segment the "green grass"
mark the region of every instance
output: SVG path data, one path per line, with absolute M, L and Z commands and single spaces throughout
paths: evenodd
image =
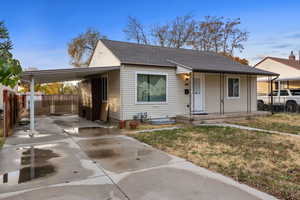
M 251 118 L 246 120 L 232 121 L 228 121 L 228 124 L 229 123 L 257 128 L 282 132 L 294 134 L 300 134 L 300 114 L 274 114 L 276 115 L 261 117 Z
M 3 146 L 4 142 L 3 133 L 3 129 L 0 128 L 0 148 Z
M 1 149 L 4 143 L 4 138 L 0 137 L 0 147 Z
M 282 199 L 296 200 L 300 200 L 300 144 L 299 140 L 294 140 L 289 137 L 272 134 L 242 130 L 233 128 L 211 127 L 193 127 L 184 129 L 160 131 L 149 133 L 139 133 L 132 136 L 137 139 L 167 152 L 186 159 L 198 165 L 223 174 L 229 176 L 238 181 L 244 183 Z

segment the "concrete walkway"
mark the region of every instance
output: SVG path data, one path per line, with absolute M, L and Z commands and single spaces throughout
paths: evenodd
M 207 200 L 256 200 L 260 199 L 271 200 L 276 198 L 236 182 L 231 179 L 192 164 L 183 159 L 162 152 L 127 136 L 121 135 L 117 129 L 109 129 L 101 128 L 98 124 L 73 116 L 52 116 L 50 117 L 39 117 L 36 122 L 37 130 L 41 133 L 31 139 L 24 130 L 26 126 L 17 128 L 14 136 L 7 139 L 5 147 L 0 152 L 0 199 L 19 200 L 52 200 L 56 199 L 89 200 L 99 199 L 108 200 Z

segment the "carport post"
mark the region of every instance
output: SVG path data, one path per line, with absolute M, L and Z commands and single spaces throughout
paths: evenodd
M 34 82 L 34 78 L 32 75 L 31 79 L 30 92 L 30 131 L 33 136 L 34 132 L 34 92 L 35 94 L 34 88 L 35 84 Z

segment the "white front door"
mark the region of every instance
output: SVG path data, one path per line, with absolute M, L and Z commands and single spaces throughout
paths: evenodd
M 193 84 L 193 102 L 194 113 L 203 112 L 204 112 L 203 99 L 203 81 L 202 74 L 200 73 L 194 73 Z

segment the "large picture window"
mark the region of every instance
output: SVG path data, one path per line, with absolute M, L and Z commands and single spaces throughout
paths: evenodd
M 167 80 L 166 75 L 146 74 L 137 74 L 137 102 L 166 102 L 167 95 L 166 92 L 166 85 Z
M 228 97 L 231 98 L 237 98 L 241 95 L 239 94 L 240 92 L 240 82 L 239 78 L 228 78 Z

